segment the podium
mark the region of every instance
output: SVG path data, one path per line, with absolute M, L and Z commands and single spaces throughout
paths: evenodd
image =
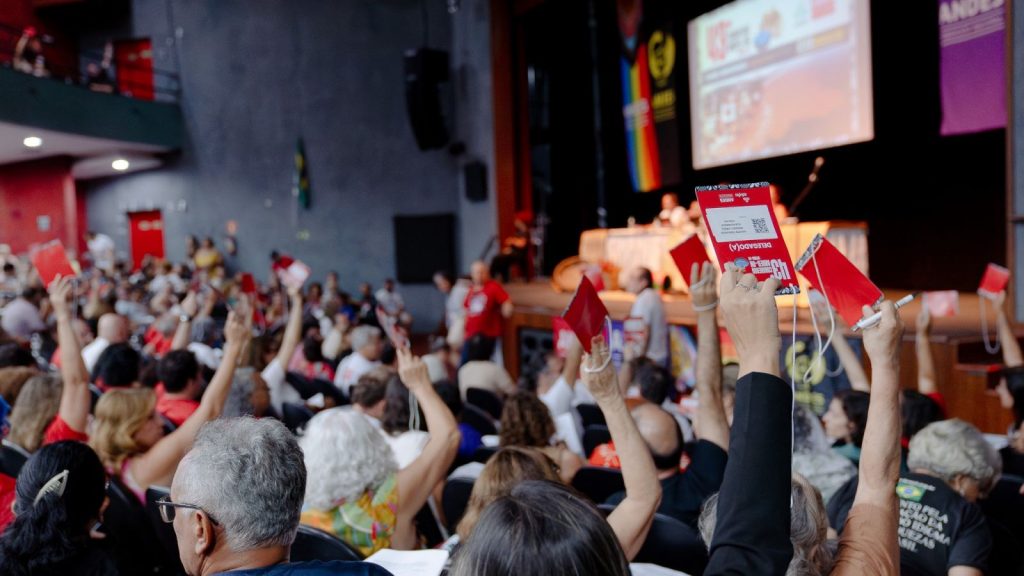
M 617 287 L 618 275 L 635 267 L 642 266 L 650 269 L 656 283 L 660 285 L 667 279 L 671 282 L 672 289 L 685 292 L 687 284 L 672 260 L 668 251 L 693 233 L 666 227 L 637 227 L 631 228 L 587 230 L 580 236 L 579 259 L 588 264 L 610 264 L 613 270 L 611 288 Z M 857 267 L 867 275 L 869 271 L 868 260 L 867 223 L 858 221 L 828 221 L 816 222 L 785 223 L 780 225 L 783 237 L 794 263 L 798 260 L 816 234 L 822 234 Z M 801 290 L 798 306 L 807 307 L 807 282 L 800 276 Z M 710 256 L 715 259 L 709 243 L 704 241 Z

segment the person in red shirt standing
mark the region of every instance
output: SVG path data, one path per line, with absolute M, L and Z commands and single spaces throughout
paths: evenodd
M 471 271 L 472 285 L 467 294 L 464 304 L 466 310 L 464 338 L 467 343 L 473 336 L 479 334 L 494 344 L 501 335 L 503 319 L 511 317 L 513 310 L 513 304 L 508 295 L 499 283 L 491 279 L 488 266 L 483 261 L 477 261 L 472 264 Z M 461 364 L 465 364 L 467 360 L 467 350 L 464 346 Z

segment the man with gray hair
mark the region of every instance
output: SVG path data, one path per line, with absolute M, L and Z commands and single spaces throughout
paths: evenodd
M 199 433 L 191 450 L 182 460 L 173 479 L 170 497 L 159 503 L 161 515 L 165 521 L 173 523 L 181 562 L 188 576 L 204 576 L 226 573 L 236 576 L 260 575 L 316 576 L 334 574 L 361 576 L 385 576 L 390 573 L 375 565 L 359 562 L 288 562 L 291 546 L 297 533 L 306 484 L 306 471 L 301 450 L 294 436 L 277 420 L 245 418 L 215 420 L 205 425 Z
M 350 334 L 350 342 L 353 352 L 340 363 L 336 372 L 334 384 L 348 396 L 351 388 L 364 374 L 381 365 L 380 359 L 382 351 L 381 329 L 372 326 L 362 325 L 353 329 Z

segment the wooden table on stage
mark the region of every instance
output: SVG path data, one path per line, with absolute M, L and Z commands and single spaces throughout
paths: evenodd
M 685 290 L 686 284 L 669 255 L 669 250 L 691 235 L 671 227 L 638 227 L 630 228 L 587 230 L 580 237 L 579 256 L 582 261 L 597 264 L 606 261 L 622 272 L 641 265 L 651 270 L 656 282 L 660 285 L 667 276 L 674 290 Z M 816 234 L 821 233 L 867 275 L 868 269 L 867 225 L 863 222 L 830 221 L 826 222 L 806 222 L 781 225 L 782 234 L 794 263 L 798 260 Z M 802 295 L 799 301 L 800 306 L 807 307 L 806 295 Z M 806 280 L 800 278 L 802 289 L 806 293 Z

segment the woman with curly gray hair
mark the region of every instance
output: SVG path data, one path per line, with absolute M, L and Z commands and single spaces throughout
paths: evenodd
M 405 350 L 398 350 L 399 370 L 402 381 L 416 398 L 423 411 L 431 437 L 420 455 L 412 463 L 400 470 L 385 439 L 364 415 L 351 410 L 337 408 L 320 412 L 309 422 L 305 435 L 300 441 L 308 474 L 302 522 L 327 531 L 348 542 L 367 555 L 383 548 L 412 549 L 417 543 L 413 518 L 426 501 L 432 489 L 442 480 L 455 457 L 461 436 L 453 415 L 434 390 L 425 364 Z

